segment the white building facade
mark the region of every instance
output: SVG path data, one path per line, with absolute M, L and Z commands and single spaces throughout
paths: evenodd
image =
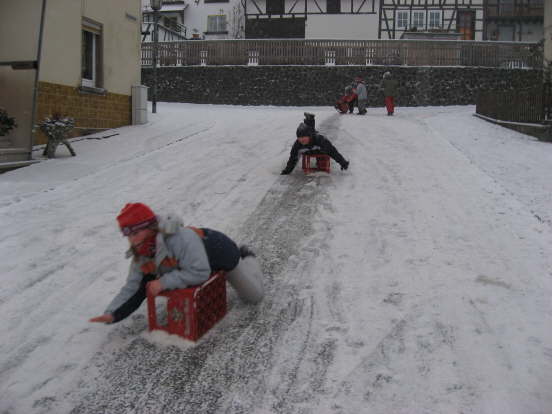
M 244 0 L 246 23 L 246 38 L 271 38 L 340 39 L 365 40 L 382 39 L 399 39 L 403 33 L 411 31 L 457 32 L 462 34 L 461 38 L 467 40 L 482 40 L 483 26 L 483 0 Z
M 408 32 L 458 33 L 461 40 L 538 41 L 543 37 L 543 0 L 165 0 L 160 12 L 159 41 L 194 39 L 231 39 L 250 38 L 344 39 L 359 40 L 388 39 L 399 39 Z M 148 0 L 143 0 L 143 27 L 144 41 L 151 40 L 152 13 Z
M 192 40 L 237 39 L 244 37 L 244 8 L 240 0 L 165 0 L 159 13 L 159 41 Z M 150 6 L 149 0 L 142 0 L 143 26 L 143 41 L 148 42 L 152 40 L 153 26 L 153 11 Z

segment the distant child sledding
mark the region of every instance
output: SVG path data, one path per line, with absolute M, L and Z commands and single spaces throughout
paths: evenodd
M 351 85 L 345 86 L 345 94 L 339 98 L 334 106 L 340 113 L 345 114 L 348 112 L 352 114 L 356 105 L 358 108 L 358 115 L 362 115 L 366 114 L 367 96 L 367 90 L 364 81 L 361 77 L 356 77 Z
M 319 155 L 327 155 L 336 161 L 340 165 L 342 170 L 347 170 L 349 163 L 338 151 L 329 140 L 317 132 L 314 128 L 314 114 L 305 113 L 305 121 L 299 124 L 296 133 L 297 138 L 292 147 L 286 167 L 282 170 L 281 174 L 286 175 L 291 173 L 297 164 L 300 154 Z
M 334 106 L 340 113 L 345 114 L 348 112 L 353 113 L 355 105 L 357 104 L 357 95 L 355 92 L 353 85 L 349 85 L 345 87 L 345 94 L 339 98 Z
M 200 285 L 208 280 L 211 274 L 221 270 L 227 272 L 227 280 L 236 290 L 239 297 L 246 302 L 255 303 L 260 301 L 263 296 L 262 273 L 254 253 L 245 245 L 238 247 L 235 242 L 221 232 L 205 228 L 184 227 L 180 220 L 172 216 L 157 216 L 147 205 L 140 203 L 130 203 L 125 206 L 116 218 L 123 235 L 128 238 L 130 246 L 127 256 L 132 258 L 128 277 L 126 283 L 108 306 L 103 315 L 92 318 L 90 322 L 114 323 L 123 320 L 136 310 L 146 298 L 147 295 L 156 296 L 163 291 L 183 288 Z

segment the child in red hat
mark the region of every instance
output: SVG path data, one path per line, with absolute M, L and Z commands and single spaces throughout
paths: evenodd
M 255 256 L 247 246 L 238 247 L 235 242 L 221 232 L 205 228 L 184 227 L 180 220 L 172 216 L 158 217 L 147 205 L 140 203 L 128 203 L 121 211 L 117 218 L 122 234 L 129 239 L 130 248 L 126 257 L 132 257 L 129 273 L 126 283 L 108 306 L 104 314 L 90 319 L 91 322 L 115 323 L 127 317 L 139 307 L 148 294 L 155 296 L 164 290 L 178 289 L 203 284 L 213 272 L 223 270 L 227 272 L 227 279 L 244 301 L 256 303 L 263 298 L 262 272 Z

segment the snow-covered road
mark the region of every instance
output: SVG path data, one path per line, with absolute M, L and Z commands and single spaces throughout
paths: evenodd
M 74 144 L 78 157 L 63 156 L 0 176 L 0 215 L 3 230 L 0 240 L 2 287 L 0 291 L 0 413 L 405 413 L 552 413 L 552 359 L 552 180 L 548 179 L 552 156 L 552 146 L 472 117 L 473 107 L 399 108 L 395 117 L 386 117 L 382 108 L 369 109 L 367 116 L 340 116 L 329 108 L 240 107 L 162 103 L 149 125 L 117 129 L 119 135 L 104 139 L 84 139 Z M 257 249 L 265 272 L 266 299 L 257 306 L 243 305 L 229 287 L 229 314 L 196 344 L 148 333 L 144 305 L 127 320 L 112 326 L 89 324 L 87 318 L 100 314 L 125 280 L 128 263 L 123 256 L 127 244 L 116 228 L 116 213 L 128 201 L 143 201 L 159 212 L 176 212 L 190 225 L 213 227 Z M 298 166 L 291 176 L 280 176 L 304 110 L 315 112 L 318 127 L 352 164 L 344 173 L 333 163 L 331 175 L 305 176 Z

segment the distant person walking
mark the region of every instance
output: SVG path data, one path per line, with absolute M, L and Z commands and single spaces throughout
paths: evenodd
M 383 76 L 382 88 L 383 88 L 385 99 L 385 104 L 387 111 L 388 116 L 392 116 L 394 113 L 394 99 L 396 95 L 397 97 L 398 91 L 398 81 L 392 78 L 391 72 L 385 72 Z
M 359 77 L 355 78 L 355 80 L 357 84 L 355 89 L 356 91 L 357 97 L 358 115 L 362 115 L 366 114 L 367 96 L 367 90 L 363 79 Z

